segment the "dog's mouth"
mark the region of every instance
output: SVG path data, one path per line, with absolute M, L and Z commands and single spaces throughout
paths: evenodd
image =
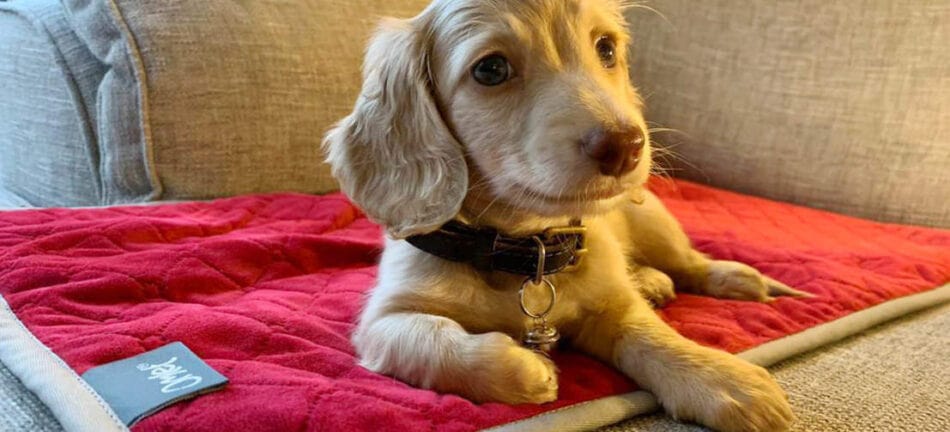
M 623 188 L 617 187 L 615 188 L 603 189 L 584 193 L 553 196 L 536 193 L 538 198 L 548 203 L 555 204 L 561 203 L 566 204 L 573 204 L 600 201 L 615 198 L 624 192 Z
M 540 201 L 547 205 L 580 205 L 613 199 L 623 194 L 628 191 L 628 187 L 618 184 L 577 192 L 552 195 L 537 191 L 536 189 L 519 184 L 515 186 L 520 189 L 521 195 L 525 196 L 529 201 L 533 199 Z

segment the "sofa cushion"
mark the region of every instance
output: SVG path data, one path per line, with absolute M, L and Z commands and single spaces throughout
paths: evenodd
M 99 88 L 98 108 L 102 116 L 98 125 L 103 153 L 113 158 L 103 179 L 108 203 L 157 199 L 184 199 L 218 197 L 252 192 L 285 190 L 318 193 L 338 188 L 323 161 L 318 147 L 324 132 L 351 109 L 359 88 L 362 48 L 380 15 L 410 16 L 421 10 L 428 1 L 336 0 L 279 1 L 275 0 L 238 1 L 230 0 L 144 2 L 131 0 L 64 0 L 76 29 L 90 48 L 110 69 Z
M 95 122 L 95 100 L 96 88 L 104 72 L 104 67 L 86 48 L 72 30 L 59 0 L 33 0 L 25 1 L 0 2 L 0 208 L 48 205 L 87 205 L 99 203 L 100 193 L 98 153 L 94 131 L 88 126 Z
M 672 147 L 689 164 L 670 160 L 680 176 L 731 189 L 874 219 L 935 226 L 950 226 L 950 40 L 950 3 L 921 0 L 890 2 L 805 1 L 753 2 L 738 0 L 712 0 L 698 5 L 692 0 L 656 0 L 649 4 L 665 17 L 640 8 L 629 11 L 636 42 L 632 76 L 647 98 L 648 118 L 658 127 L 675 129 L 683 133 L 655 133 L 655 139 Z

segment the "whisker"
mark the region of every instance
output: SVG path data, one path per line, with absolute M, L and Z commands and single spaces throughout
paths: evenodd
M 682 135 L 685 137 L 689 137 L 689 134 L 677 129 L 659 127 L 651 128 L 646 129 L 650 133 L 674 133 Z
M 484 215 L 501 197 L 501 195 L 498 195 L 487 204 L 475 218 L 474 223 L 478 223 Z
M 620 8 L 623 12 L 630 10 L 639 9 L 646 10 L 655 14 L 661 18 L 668 25 L 675 30 L 675 27 L 667 17 L 656 9 L 652 7 L 647 5 L 646 2 L 635 2 L 627 0 L 621 0 Z
M 688 167 L 705 178 L 706 182 L 710 181 L 710 178 L 704 170 L 691 162 L 673 150 L 679 144 L 670 145 L 666 145 L 655 139 L 651 139 L 652 143 L 655 144 L 652 148 L 657 156 L 662 160 L 664 164 L 669 165 L 669 167 L 663 167 L 665 171 L 670 172 L 680 171 L 681 169 L 673 167 L 674 164 L 670 163 L 670 159 Z

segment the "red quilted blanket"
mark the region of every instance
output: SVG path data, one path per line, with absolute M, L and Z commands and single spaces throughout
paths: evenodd
M 380 229 L 367 220 L 341 195 L 314 196 L 279 194 L 160 206 L 73 210 L 50 209 L 0 213 L 0 292 L 26 327 L 79 374 L 94 366 L 181 341 L 232 381 L 224 390 L 173 406 L 136 424 L 135 431 L 441 430 L 467 431 L 505 423 L 594 398 L 631 391 L 636 386 L 606 366 L 577 353 L 562 352 L 555 356 L 561 370 L 559 402 L 540 406 L 475 405 L 459 397 L 415 389 L 358 367 L 348 338 L 365 292 L 372 285 L 381 244 Z M 770 305 L 682 295 L 659 313 L 685 336 L 735 353 L 894 298 L 928 290 L 950 281 L 950 231 L 879 224 L 734 194 L 684 182 L 654 181 L 652 186 L 685 226 L 698 248 L 717 257 L 745 262 L 792 286 L 816 294 L 812 299 L 781 299 Z

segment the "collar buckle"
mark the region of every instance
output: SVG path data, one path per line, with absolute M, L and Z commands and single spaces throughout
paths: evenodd
M 578 269 L 584 257 L 589 251 L 586 247 L 586 239 L 587 227 L 581 224 L 580 220 L 571 220 L 571 225 L 559 227 L 553 227 L 545 229 L 542 234 L 546 240 L 550 240 L 559 235 L 576 235 L 578 238 L 571 263 L 562 270 L 566 272 L 573 272 Z

